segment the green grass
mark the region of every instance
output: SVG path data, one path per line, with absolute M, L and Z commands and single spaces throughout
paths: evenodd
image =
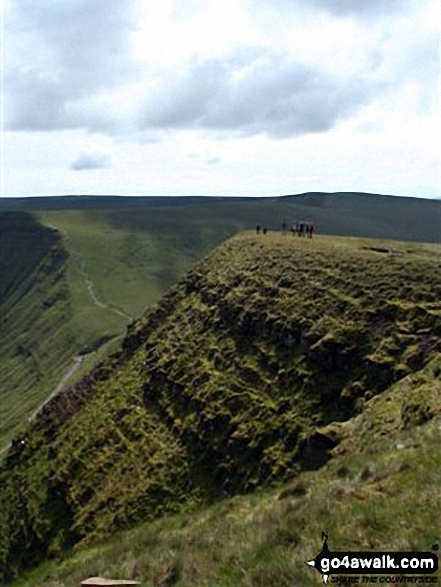
M 222 223 L 207 228 L 202 219 L 189 224 L 174 211 L 168 219 L 162 220 L 149 212 L 48 212 L 33 216 L 20 212 L 2 213 L 0 220 L 0 268 L 2 272 L 0 287 L 1 336 L 0 343 L 0 395 L 2 403 L 0 418 L 0 449 L 15 435 L 28 416 L 49 396 L 71 364 L 75 355 L 98 347 L 103 340 L 116 339 L 124 334 L 127 324 L 153 303 L 184 274 L 188 266 L 230 233 Z M 71 383 L 104 357 L 104 348 L 97 353 L 91 353 Z
M 117 213 L 93 211 L 72 211 L 68 212 L 47 212 L 39 216 L 42 221 L 60 230 L 66 247 L 71 253 L 72 273 L 78 272 L 79 261 L 83 259 L 85 271 L 93 283 L 96 295 L 99 300 L 134 317 L 138 316 L 181 277 L 189 265 L 223 239 L 224 232 L 215 228 L 206 234 L 202 224 L 180 225 L 174 214 L 169 221 L 163 219 L 155 220 L 151 212 L 123 212 Z M 73 292 L 77 299 L 73 303 L 87 313 L 80 317 L 80 328 L 87 330 L 96 308 L 83 290 L 84 279 L 77 275 L 78 288 L 83 293 Z M 126 323 L 123 318 L 114 313 L 107 311 L 106 321 L 114 319 L 117 326 Z M 95 321 L 101 322 L 98 316 Z
M 41 226 L 29 214 L 0 214 L 0 262 L 2 277 L 0 288 L 0 389 L 2 409 L 0 413 L 0 446 L 12 437 L 27 415 L 31 413 L 49 390 L 54 388 L 75 354 L 75 332 L 71 321 L 72 311 L 69 299 L 66 272 L 66 254 L 56 233 Z
M 433 452 L 438 434 L 441 321 L 439 247 L 386 241 L 325 237 L 310 240 L 276 234 L 256 236 L 247 232 L 228 241 L 192 268 L 185 278 L 129 328 L 121 349 L 99 365 L 69 394 L 61 394 L 21 436 L 26 444 L 12 447 L 3 473 L 0 493 L 3 531 L 0 552 L 9 575 L 48 556 L 58 556 L 71 547 L 83 548 L 125 527 L 174 513 L 199 519 L 195 509 L 228 496 L 279 483 L 298 475 L 309 491 L 297 501 L 299 489 L 293 489 L 294 503 L 302 504 L 298 529 L 308 528 L 307 549 L 318 544 L 321 524 L 327 524 L 338 542 L 365 540 L 367 545 L 396 540 L 436 540 L 436 531 L 421 529 L 433 515 L 439 472 L 427 470 L 428 490 L 421 498 L 421 521 L 410 531 L 394 517 L 384 522 L 388 506 L 381 501 L 386 495 L 396 513 L 414 497 L 416 480 L 439 455 Z M 308 568 L 296 572 L 281 543 L 265 534 L 259 542 L 229 541 L 225 552 L 237 551 L 238 559 L 210 550 L 207 555 L 220 557 L 215 576 L 201 579 L 198 584 L 275 584 L 276 576 L 300 582 Z M 358 480 L 368 464 L 367 480 L 383 467 L 386 472 L 394 453 L 399 461 L 414 453 L 413 464 L 419 473 L 407 481 L 405 469 L 399 471 L 405 497 Z M 185 527 L 173 551 L 165 531 L 160 548 L 171 553 L 166 565 L 176 565 L 175 576 L 205 576 L 186 567 Z M 430 450 L 426 456 L 425 444 L 402 451 L 386 442 L 425 433 Z M 324 491 L 331 479 L 320 481 L 323 471 L 330 471 L 337 460 L 335 492 Z M 167 572 L 155 563 L 144 571 L 148 581 L 160 583 L 159 574 Z M 309 472 L 325 465 L 333 446 L 336 457 L 318 473 Z M 259 494 L 233 503 L 259 503 Z M 352 512 L 353 518 L 344 532 L 339 526 Z M 277 501 L 276 511 L 282 520 L 287 513 Z M 219 515 L 218 505 L 213 505 L 212 521 Z M 261 504 L 277 499 L 263 495 Z
M 151 208 L 124 210 L 126 199 L 67 198 L 68 206 L 92 207 L 86 210 L 39 212 L 35 219 L 19 211 L 1 216 L 10 223 L 1 225 L 0 268 L 2 272 L 0 291 L 0 312 L 7 318 L 1 331 L 0 392 L 4 409 L 0 421 L 0 447 L 13 435 L 22 421 L 53 391 L 77 352 L 93 347 L 100 339 L 122 336 L 130 317 L 137 317 L 178 280 L 193 263 L 222 241 L 245 227 L 253 227 L 257 224 L 278 228 L 284 216 L 289 222 L 303 218 L 316 222 L 319 232 L 440 241 L 439 202 L 358 194 L 308 194 L 283 198 L 213 201 L 174 206 L 171 200 L 162 208 L 157 201 Z M 67 255 L 50 279 L 27 259 L 43 261 L 43 248 L 47 238 L 57 239 L 57 234 L 36 223 L 34 219 L 60 230 L 59 255 Z M 18 204 L 28 206 L 33 202 L 44 207 L 51 202 L 29 199 Z M 97 299 L 92 299 L 85 280 L 86 275 Z M 1 288 L 10 287 L 7 304 Z M 93 210 L 104 202 L 112 209 Z M 54 292 L 46 300 L 45 288 Z M 58 270 L 59 284 L 52 283 Z M 49 312 L 42 303 L 54 305 Z M 48 336 L 37 336 L 37 328 Z M 88 364 L 96 361 L 91 357 Z
M 345 423 L 341 442 L 330 462 L 319 471 L 302 473 L 292 481 L 273 489 L 223 500 L 211 506 L 141 525 L 128 532 L 116 534 L 101 544 L 80 547 L 60 561 L 47 563 L 13 583 L 12 587 L 73 587 L 89 576 L 139 579 L 143 586 L 175 585 L 179 587 L 250 586 L 272 587 L 298 585 L 313 587 L 320 581 L 318 574 L 304 564 L 320 551 L 322 529 L 329 533 L 329 543 L 332 550 L 373 551 L 427 551 L 440 542 L 440 526 L 437 519 L 437 509 L 441 499 L 441 407 L 438 396 L 429 393 L 424 404 L 433 408 L 434 416 L 409 428 L 400 409 L 415 392 L 414 375 L 410 375 L 370 402 L 364 414 Z M 441 359 L 439 355 L 417 376 L 419 393 L 439 382 Z M 393 414 L 393 422 L 386 422 L 385 414 Z M 386 429 L 387 435 L 377 434 Z

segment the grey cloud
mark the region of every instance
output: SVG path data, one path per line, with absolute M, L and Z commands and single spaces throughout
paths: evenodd
M 281 55 L 256 47 L 242 49 L 231 57 L 184 65 L 157 90 L 152 91 L 141 106 L 137 120 L 126 120 L 121 112 L 110 107 L 101 98 L 108 89 L 121 86 L 136 73 L 130 64 L 128 38 L 132 0 L 14 0 L 8 13 L 8 69 L 5 74 L 5 128 L 13 130 L 48 130 L 80 128 L 111 133 L 140 142 L 152 142 L 160 139 L 164 130 L 185 128 L 210 129 L 243 135 L 262 133 L 281 138 L 309 132 L 320 132 L 328 130 L 341 119 L 347 117 L 372 98 L 378 88 L 367 79 L 334 79 L 319 70 L 308 68 Z M 337 13 L 362 12 L 368 10 L 386 11 L 389 4 L 402 5 L 406 0 L 311 0 L 312 5 Z M 291 0 L 274 0 L 277 6 L 291 6 Z
M 407 0 L 308 0 L 307 7 L 315 9 L 338 16 L 366 17 L 370 18 L 377 17 L 390 13 L 401 11 L 407 5 Z M 292 11 L 293 6 L 297 5 L 304 8 L 305 4 L 304 0 L 254 0 L 254 5 L 265 4 L 271 6 L 272 8 L 277 7 L 286 10 Z
M 7 115 L 7 128 L 14 130 L 47 130 L 61 128 L 89 127 L 91 120 L 87 116 L 87 97 L 93 97 L 99 91 L 117 85 L 130 74 L 128 35 L 130 28 L 129 19 L 131 0 L 16 0 L 7 15 L 7 41 L 10 45 L 7 71 L 5 76 Z M 105 126 L 109 122 L 98 117 L 94 124 Z M 75 107 L 78 102 L 85 106 L 84 116 L 80 108 Z
M 107 168 L 111 166 L 111 160 L 109 156 L 105 154 L 93 153 L 83 153 L 78 156 L 76 160 L 72 163 L 71 168 L 73 170 L 85 170 Z
M 400 11 L 406 5 L 406 0 L 312 0 L 312 4 L 324 10 L 337 15 L 380 15 L 388 13 Z
M 229 131 L 241 135 L 265 133 L 272 137 L 283 138 L 305 133 L 327 131 L 340 120 L 347 117 L 372 98 L 377 88 L 366 81 L 357 79 L 335 80 L 324 73 L 291 61 L 282 55 L 270 53 L 262 53 L 246 63 L 234 59 L 226 60 L 210 60 L 195 66 L 172 85 L 168 84 L 149 96 L 144 105 L 144 113 L 140 121 L 141 128 L 193 128 Z
M 313 0 L 313 3 L 324 9 L 339 15 L 353 14 L 382 14 L 400 11 L 406 5 L 406 0 L 351 0 Z

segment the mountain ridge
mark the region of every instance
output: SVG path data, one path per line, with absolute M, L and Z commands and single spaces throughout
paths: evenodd
M 8 505 L 8 515 L 0 524 L 3 529 L 2 555 L 7 577 L 13 577 L 17 570 L 73 545 L 101 539 L 106 533 L 169 513 L 189 510 L 223 496 L 246 492 L 323 467 L 342 443 L 338 424 L 364 412 L 369 402 L 439 358 L 441 346 L 439 247 L 325 237 L 310 240 L 286 235 L 253 235 L 248 233 L 229 240 L 194 267 L 158 304 L 130 325 L 120 351 L 107 359 L 71 390 L 53 399 L 32 424 L 16 440 L 3 467 L 1 497 Z M 414 395 L 404 412 L 407 426 L 432 420 L 438 413 L 436 394 L 427 396 L 428 409 Z M 25 512 L 27 539 L 23 536 L 22 514 Z
M 206 196 L 202 195 L 176 196 L 102 195 L 64 195 L 13 197 L 3 196 L 0 200 L 0 211 L 28 211 L 51 210 L 98 209 L 115 207 L 123 209 L 151 207 L 168 207 L 215 203 L 260 202 L 282 201 L 290 199 L 295 199 L 299 200 L 311 197 L 317 197 L 328 199 L 343 196 L 348 198 L 353 196 L 357 197 L 381 199 L 388 198 L 393 198 L 398 200 L 428 202 L 438 201 L 439 198 L 428 198 L 387 194 L 380 194 L 365 192 L 330 192 L 313 191 L 294 194 L 286 194 L 279 196 Z
M 441 202 L 375 195 L 321 194 L 311 193 L 265 199 L 212 199 L 203 197 L 154 199 L 115 197 L 119 206 L 131 201 L 153 202 L 153 207 L 128 209 L 106 208 L 106 197 L 89 197 L 104 209 L 52 210 L 33 212 L 0 212 L 0 266 L 11 264 L 13 257 L 18 278 L 7 307 L 3 303 L 0 311 L 16 317 L 14 332 L 31 333 L 35 324 L 42 320 L 46 327 L 58 325 L 58 342 L 54 340 L 55 355 L 52 362 L 63 372 L 76 355 L 86 350 L 99 350 L 88 357 L 80 371 L 84 372 L 123 334 L 127 316 L 136 316 L 157 300 L 164 291 L 179 279 L 190 266 L 216 245 L 241 230 L 258 226 L 279 231 L 284 218 L 289 229 L 292 222 L 304 220 L 314 222 L 317 232 L 356 237 L 390 238 L 412 241 L 441 242 Z M 16 425 L 41 404 L 54 388 L 56 377 L 44 383 L 44 374 L 48 372 L 41 360 L 34 337 L 22 335 L 21 347 L 25 348 L 25 355 L 14 343 L 11 328 L 3 336 L 3 349 L 0 367 L 5 376 L 0 390 L 5 407 L 0 424 L 0 443 L 8 441 Z M 59 274 L 64 283 L 62 290 L 46 300 L 41 282 L 48 279 L 47 273 L 27 279 L 31 287 L 25 299 L 20 284 L 30 271 L 27 262 L 28 255 L 41 249 L 37 239 L 40 232 L 59 239 L 59 253 L 64 258 Z M 31 359 L 44 385 L 28 387 L 32 378 L 28 369 Z M 33 314 L 29 329 L 23 325 L 24 316 L 30 316 L 30 307 Z M 67 199 L 79 202 L 76 207 L 84 206 L 84 199 L 78 195 Z M 29 197 L 26 202 L 35 206 L 38 201 Z M 60 329 L 63 318 L 68 328 Z M 23 383 L 19 388 L 14 384 L 20 379 Z M 14 393 L 22 401 L 14 401 Z M 6 200 L 0 197 L 0 207 Z

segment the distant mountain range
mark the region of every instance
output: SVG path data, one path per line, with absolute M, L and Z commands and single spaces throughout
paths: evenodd
M 341 197 L 347 198 L 360 197 L 374 199 L 377 204 L 381 200 L 392 197 L 397 200 L 408 202 L 415 200 L 419 202 L 433 202 L 433 199 L 412 198 L 360 192 L 337 192 L 333 193 L 321 192 L 306 192 L 299 194 L 292 194 L 275 197 L 261 197 L 251 196 L 247 197 L 194 195 L 190 196 L 131 196 L 109 195 L 75 195 L 16 197 L 6 197 L 0 198 L 0 211 L 76 210 L 93 209 L 107 209 L 158 208 L 194 205 L 224 202 L 229 203 L 247 202 L 252 204 L 256 202 L 271 202 L 280 201 L 284 203 L 289 199 L 295 199 L 295 202 L 315 206 L 322 206 L 333 201 L 337 201 Z
M 441 241 L 441 200 L 402 197 L 350 192 L 325 193 L 321 192 L 309 192 L 301 194 L 267 198 L 255 197 L 214 197 L 196 196 L 156 197 L 103 195 L 99 196 L 90 195 L 13 198 L 0 198 L 0 211 L 77 211 L 97 210 L 108 211 L 155 210 L 155 218 L 159 220 L 162 214 L 183 216 L 190 227 L 196 216 L 205 218 L 207 223 L 219 222 L 236 227 L 231 234 L 238 228 L 253 228 L 257 223 L 278 229 L 284 217 L 289 222 L 301 219 L 310 220 L 316 224 L 320 232 L 329 234 L 437 242 Z M 167 216 L 163 217 L 168 224 Z
M 235 198 L 200 196 L 130 196 L 108 195 L 60 195 L 62 196 L 8 197 L 0 198 L 0 211 L 9 211 L 72 210 L 97 209 L 125 209 L 192 205 L 210 202 L 255 200 L 261 198 Z

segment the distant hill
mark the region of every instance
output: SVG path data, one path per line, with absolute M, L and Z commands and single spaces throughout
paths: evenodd
M 111 196 L 64 196 L 25 198 L 0 198 L 0 210 L 43 211 L 67 210 L 116 212 L 125 211 L 127 220 L 129 211 L 138 214 L 142 211 L 158 222 L 173 230 L 169 218 L 179 221 L 174 231 L 179 232 L 184 222 L 190 231 L 196 218 L 198 223 L 201 219 L 209 226 L 216 222 L 229 225 L 234 232 L 238 227 L 251 229 L 258 223 L 278 229 L 285 216 L 288 223 L 303 219 L 315 222 L 320 232 L 326 234 L 360 236 L 375 238 L 395 238 L 401 240 L 417 240 L 431 242 L 441 242 L 441 201 L 417 198 L 409 198 L 359 193 L 325 193 L 316 192 L 273 198 L 229 198 L 196 196 L 182 197 L 133 197 Z
M 15 198 L 7 197 L 0 198 L 0 211 L 33 211 L 56 210 L 80 210 L 121 209 L 128 210 L 132 209 L 155 208 L 194 205 L 206 202 L 215 202 L 224 201 L 231 198 L 199 196 L 156 196 L 128 196 L 106 195 L 99 196 L 91 195 L 62 195 L 64 196 L 32 197 L 19 197 Z M 233 198 L 232 201 L 244 201 L 248 198 Z
M 404 198 L 359 192 L 340 192 L 336 193 L 318 192 L 309 192 L 299 194 L 276 197 L 194 196 L 146 196 L 88 195 L 37 196 L 33 197 L 0 197 L 0 211 L 42 211 L 46 210 L 129 209 L 155 208 L 206 204 L 221 202 L 228 204 L 240 202 L 270 202 L 280 200 L 294 199 L 307 205 L 325 205 L 341 196 L 347 197 L 356 196 L 361 196 L 380 201 L 385 197 L 391 197 L 407 201 L 414 199 L 418 201 L 434 201 L 417 198 Z
M 0 471 L 0 559 L 6 579 L 48 557 L 59 556 L 76 543 L 85 546 L 121 529 L 170 513 L 184 512 L 231 496 L 298 477 L 282 496 L 291 506 L 278 516 L 274 498 L 266 498 L 247 520 L 254 532 L 237 535 L 231 530 L 215 541 L 199 536 L 205 514 L 195 513 L 198 523 L 182 522 L 179 530 L 193 532 L 193 538 L 178 540 L 173 521 L 174 546 L 168 549 L 183 556 L 175 580 L 182 576 L 182 585 L 205 585 L 223 577 L 221 584 L 249 585 L 239 569 L 273 569 L 272 579 L 257 585 L 279 585 L 275 565 L 287 560 L 331 524 L 336 537 L 355 550 L 425 550 L 439 539 L 438 528 L 426 521 L 435 520 L 441 468 L 440 437 L 441 283 L 440 246 L 324 236 L 310 239 L 278 234 L 258 235 L 245 233 L 227 241 L 195 266 L 158 303 L 130 325 L 119 350 L 98 365 L 78 385 L 54 398 L 15 440 Z M 312 585 L 318 577 L 308 578 L 303 560 L 301 572 L 284 563 L 284 584 Z M 211 563 L 187 565 L 184 549 L 189 548 L 212 554 Z M 144 543 L 149 549 L 172 543 L 165 524 L 160 537 L 154 531 Z M 237 543 L 229 557 L 215 551 L 235 534 Z M 145 581 L 164 559 L 159 556 L 141 569 Z M 252 516 L 265 517 L 265 511 L 275 511 L 260 533 Z M 216 524 L 227 524 L 230 518 L 226 507 Z M 64 574 L 61 585 L 74 585 L 75 578 Z M 418 516 L 410 505 L 417 498 Z M 324 476 L 308 476 L 323 468 Z M 278 529 L 284 516 L 291 520 Z M 234 553 L 244 558 L 235 564 Z

